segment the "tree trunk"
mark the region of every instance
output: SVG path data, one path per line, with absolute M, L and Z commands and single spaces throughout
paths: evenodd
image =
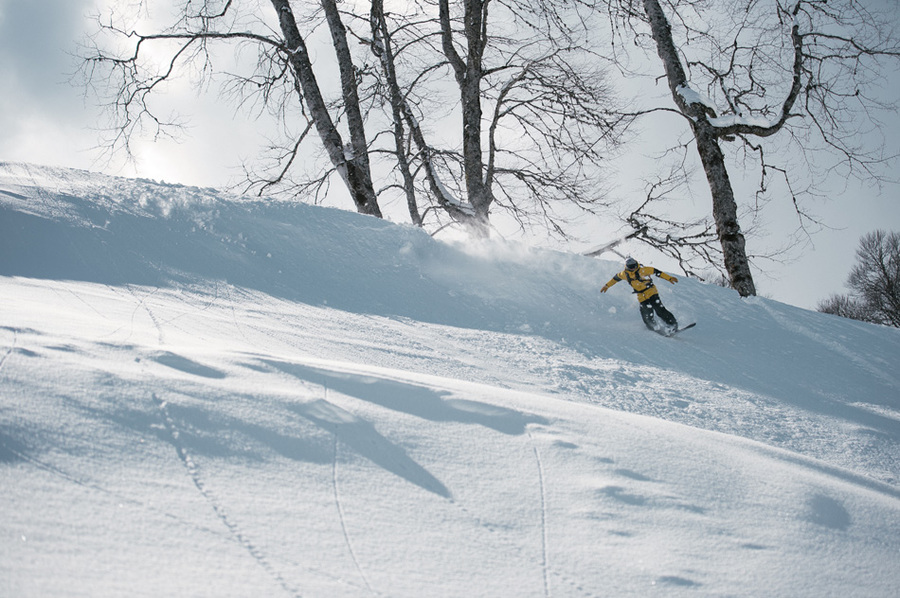
M 329 24 L 341 68 L 342 88 L 351 129 L 351 139 L 350 152 L 345 151 L 343 140 L 331 117 L 316 79 L 305 43 L 299 31 L 288 0 L 270 0 L 277 12 L 280 26 L 286 45 L 290 52 L 289 61 L 302 91 L 303 96 L 324 147 L 332 163 L 344 180 L 358 211 L 362 213 L 382 217 L 371 178 L 368 157 L 368 152 L 362 127 L 362 118 L 356 123 L 350 116 L 351 109 L 360 114 L 355 82 L 352 78 L 352 69 L 343 26 L 338 17 L 336 23 L 329 17 Z M 328 17 L 328 5 L 335 9 L 333 0 L 321 0 Z M 349 84 L 345 81 L 346 71 L 353 81 Z
M 746 252 L 745 241 L 738 222 L 737 207 L 724 159 L 715 129 L 705 117 L 692 122 L 692 126 L 701 160 L 713 196 L 713 214 L 719 239 L 723 252 L 724 265 L 729 275 L 732 288 L 738 291 L 742 297 L 755 296 L 756 291 Z
M 483 76 L 482 58 L 486 42 L 484 29 L 489 0 L 465 0 L 464 30 L 468 48 L 464 61 L 456 51 L 453 42 L 448 0 L 441 0 L 439 7 L 443 51 L 453 69 L 459 87 L 462 110 L 464 175 L 468 200 L 474 210 L 473 228 L 478 234 L 487 235 L 488 229 L 489 212 L 493 199 L 489 182 L 485 181 L 485 172 L 481 136 L 482 115 L 481 98 L 481 83 Z
M 352 155 L 346 158 L 356 172 L 358 188 L 353 194 L 360 212 L 381 217 L 372 181 L 364 123 L 360 107 L 355 70 L 347 41 L 346 30 L 341 20 L 335 0 L 321 0 L 321 4 L 324 9 L 338 60 L 344 104 L 350 134 Z
M 407 109 L 403 95 L 400 90 L 396 75 L 393 46 L 384 11 L 383 0 L 372 0 L 370 12 L 370 24 L 372 32 L 372 51 L 379 58 L 386 81 L 394 130 L 395 152 L 399 169 L 403 182 L 403 188 L 407 203 L 407 207 L 413 224 L 419 227 L 423 227 L 423 218 L 418 208 L 415 191 L 414 178 L 405 146 L 404 113 Z
M 681 112 L 690 120 L 699 153 L 712 195 L 713 211 L 718 237 L 723 251 L 724 263 L 732 287 L 743 297 L 757 295 L 746 252 L 745 241 L 738 222 L 736 202 L 719 142 L 718 133 L 709 120 L 706 107 L 700 103 L 688 104 L 680 91 L 687 87 L 688 81 L 672 37 L 671 28 L 658 0 L 643 0 L 644 9 L 649 21 L 658 53 L 664 65 L 668 82 L 673 99 Z

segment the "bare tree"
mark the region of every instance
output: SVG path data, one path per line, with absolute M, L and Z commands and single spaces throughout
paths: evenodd
M 332 144 L 325 144 L 332 161 L 343 175 L 346 169 L 346 181 L 348 186 L 360 212 L 381 216 L 372 181 L 369 162 L 369 148 L 366 140 L 365 127 L 359 100 L 354 63 L 349 49 L 346 32 L 337 7 L 336 0 L 320 0 L 324 10 L 338 60 L 343 98 L 343 106 L 346 113 L 351 138 L 349 156 L 345 146 L 342 150 L 343 156 L 336 154 L 338 139 Z M 273 4 L 282 16 L 280 21 L 285 37 L 290 43 L 289 29 L 291 37 L 296 29 L 296 23 L 292 17 L 288 0 L 272 0 Z M 294 51 L 294 56 L 302 55 L 302 70 L 312 70 L 307 52 Z M 305 97 L 309 94 L 301 80 Z M 316 123 L 326 120 L 313 117 Z M 301 66 L 297 65 L 294 72 L 299 72 Z M 302 44 L 302 38 L 298 37 L 297 42 Z
M 890 106 L 867 95 L 885 60 L 900 57 L 895 37 L 886 25 L 890 18 L 870 12 L 859 0 L 738 0 L 726 3 L 707 3 L 685 0 L 613 0 L 606 4 L 613 22 L 618 23 L 640 43 L 646 35 L 661 62 L 676 113 L 688 124 L 712 197 L 712 210 L 722 260 L 732 285 L 743 297 L 756 293 L 724 147 L 726 143 L 738 141 L 745 156 L 757 158 L 761 174 L 759 193 L 765 192 L 774 174 L 782 177 L 802 222 L 804 218 L 794 187 L 798 172 L 772 162 L 769 154 L 787 150 L 804 159 L 807 173 L 821 148 L 851 173 L 872 177 L 884 159 L 876 146 L 873 151 L 858 144 L 860 123 L 873 121 L 875 111 Z M 646 218 L 636 217 L 631 224 L 653 230 Z M 658 106 L 641 112 L 672 111 L 669 107 Z
M 488 233 L 490 212 L 499 209 L 513 216 L 524 230 L 536 221 L 556 235 L 566 237 L 565 218 L 556 210 L 563 205 L 590 211 L 603 200 L 596 181 L 600 164 L 630 120 L 612 109 L 609 89 L 590 48 L 592 27 L 571 12 L 571 2 L 474 0 L 463 2 L 436 0 L 435 20 L 422 22 L 427 27 L 419 41 L 410 41 L 406 53 L 431 49 L 434 34 L 426 29 L 429 24 L 436 24 L 440 56 L 426 70 L 449 66 L 458 95 L 445 101 L 459 106 L 459 150 L 451 147 L 437 148 L 428 142 L 418 117 L 424 111 L 410 99 L 425 95 L 415 90 L 422 85 L 421 69 L 410 72 L 402 92 L 403 114 L 415 151 L 414 159 L 422 165 L 431 195 L 447 214 L 482 234 Z M 424 2 L 425 9 L 434 7 L 428 0 Z
M 268 176 L 249 172 L 246 191 L 326 194 L 334 173 L 339 174 L 359 211 L 380 216 L 381 195 L 400 189 L 414 224 L 441 227 L 450 220 L 487 235 L 491 211 L 506 211 L 523 229 L 537 226 L 564 237 L 571 209 L 592 211 L 603 200 L 598 178 L 603 157 L 628 119 L 610 108 L 608 90 L 587 42 L 591 29 L 586 22 L 562 18 L 569 1 L 539 2 L 416 0 L 386 11 L 382 0 L 371 1 L 366 14 L 358 13 L 359 5 L 327 0 L 306 3 L 270 0 L 278 21 L 229 0 L 184 0 L 180 19 L 167 30 L 140 34 L 113 20 L 99 22 L 98 37 L 83 61 L 87 84 L 102 87 L 114 117 L 112 146 L 130 150 L 130 140 L 151 125 L 154 134 L 167 134 L 180 123 L 160 118 L 152 101 L 176 75 L 193 70 L 206 82 L 214 76 L 214 44 L 249 46 L 257 52 L 256 64 L 247 71 L 227 76 L 224 89 L 242 105 L 270 111 L 287 135 L 271 144 L 269 157 L 275 160 Z M 307 39 L 316 30 L 329 32 L 340 81 L 340 94 L 329 98 L 320 84 L 326 80 L 313 64 Z M 299 180 L 295 172 L 309 152 L 305 142 L 317 136 L 331 167 Z M 448 115 L 460 117 L 456 135 L 446 135 Z M 111 45 L 100 44 L 99 33 L 114 38 Z M 152 59 L 163 55 L 162 68 L 154 70 Z
M 834 294 L 826 299 L 819 302 L 817 306 L 817 311 L 856 320 L 876 323 L 874 316 L 864 303 L 858 299 L 848 295 Z
M 427 143 L 421 122 L 424 111 L 415 101 L 415 88 L 402 89 L 398 72 L 398 58 L 393 39 L 394 33 L 384 10 L 383 0 L 373 0 L 371 4 L 370 17 L 372 53 L 378 58 L 386 90 L 384 103 L 388 106 L 393 127 L 394 153 L 402 180 L 401 184 L 412 222 L 420 227 L 425 225 L 425 215 L 419 206 L 419 196 L 416 190 L 415 164 L 423 172 L 427 187 L 439 208 L 445 211 L 455 221 L 469 223 L 475 216 L 470 204 L 458 200 L 443 183 L 438 162 L 441 153 Z M 420 53 L 414 49 L 426 44 L 429 37 L 428 31 L 420 31 L 421 24 L 403 17 L 400 23 L 393 26 L 408 33 L 403 44 L 409 52 Z M 435 63 L 418 64 L 413 70 L 417 81 L 443 66 L 443 59 Z
M 387 102 L 389 106 L 393 126 L 394 152 L 398 163 L 397 168 L 402 179 L 401 184 L 411 220 L 416 226 L 422 226 L 424 222 L 418 206 L 415 185 L 415 178 L 406 149 L 405 140 L 407 135 L 405 122 L 411 122 L 410 108 L 400 89 L 396 72 L 395 50 L 393 46 L 392 33 L 385 16 L 383 0 L 372 0 L 370 12 L 370 24 L 372 35 L 371 45 L 373 54 L 379 59 L 387 88 Z
M 856 298 L 864 305 L 871 316 L 872 321 L 900 328 L 900 233 L 877 230 L 864 236 L 860 241 L 857 251 L 857 264 L 852 268 L 847 283 Z
M 849 295 L 836 294 L 818 304 L 818 311 L 858 320 L 898 327 L 900 327 L 900 233 L 878 230 L 861 237 L 856 254 L 857 260 L 848 277 L 847 284 L 851 291 Z
M 383 106 L 390 122 L 385 127 L 371 111 L 369 115 L 374 139 L 392 138 L 391 147 L 376 145 L 369 151 L 374 155 L 394 154 L 396 180 L 386 177 L 381 190 L 400 189 L 414 224 L 442 227 L 445 216 L 481 235 L 489 233 L 491 212 L 503 212 L 517 221 L 522 229 L 540 228 L 558 236 L 566 237 L 566 209 L 575 205 L 578 211 L 591 211 L 603 201 L 597 177 L 601 162 L 630 119 L 611 109 L 610 94 L 588 43 L 592 29 L 586 22 L 562 17 L 570 8 L 566 1 L 486 2 L 480 4 L 427 0 L 392 5 L 388 12 L 381 0 L 372 1 L 366 26 L 370 39 L 359 28 L 355 35 L 370 46 L 378 68 L 362 67 L 369 88 L 364 103 Z M 350 29 L 362 15 L 352 15 L 350 6 L 345 13 Z M 452 137 L 447 135 L 448 112 L 455 120 Z M 456 94 L 446 93 L 452 81 Z
M 114 134 L 110 144 L 111 149 L 123 148 L 129 154 L 132 136 L 143 131 L 148 124 L 161 136 L 180 126 L 179 122 L 161 118 L 153 107 L 152 98 L 181 72 L 197 69 L 203 77 L 211 77 L 213 72 L 212 43 L 253 44 L 258 52 L 256 71 L 248 76 L 232 76 L 232 84 L 241 90 L 250 90 L 265 106 L 274 105 L 284 114 L 283 102 L 289 97 L 304 103 L 307 125 L 286 161 L 292 162 L 300 143 L 314 127 L 334 169 L 341 175 L 358 212 L 381 217 L 370 171 L 368 148 L 354 69 L 345 31 L 335 0 L 321 0 L 340 71 L 342 99 L 340 106 L 346 116 L 350 141 L 346 144 L 321 89 L 303 36 L 288 0 L 270 0 L 277 16 L 280 37 L 268 26 L 260 15 L 240 14 L 234 0 L 185 1 L 179 20 L 163 32 L 143 34 L 127 29 L 111 20 L 98 22 L 99 31 L 85 53 L 82 69 L 87 86 L 97 88 L 101 97 L 111 98 L 108 105 L 112 113 Z M 98 43 L 99 34 L 110 35 L 119 46 L 109 49 Z M 150 56 L 155 52 L 164 56 L 161 69 Z

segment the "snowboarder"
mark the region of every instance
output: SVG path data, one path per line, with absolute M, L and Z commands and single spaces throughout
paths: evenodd
M 669 281 L 673 284 L 677 282 L 677 278 L 650 266 L 641 266 L 633 257 L 627 257 L 625 264 L 625 270 L 617 274 L 600 289 L 604 294 L 610 287 L 623 280 L 627 281 L 631 286 L 638 299 L 642 318 L 646 326 L 653 331 L 667 335 L 674 334 L 678 329 L 677 319 L 663 306 L 651 276 L 655 275 Z M 657 324 L 657 317 L 663 321 L 665 325 Z

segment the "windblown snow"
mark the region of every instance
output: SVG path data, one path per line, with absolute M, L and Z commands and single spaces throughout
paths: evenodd
M 334 209 L 229 196 L 217 191 L 22 164 L 0 164 L 0 596 L 570 597 L 671 596 L 894 597 L 900 579 L 900 331 L 811 312 L 684 278 L 675 286 L 659 281 L 663 302 L 683 322 L 699 325 L 672 339 L 645 330 L 632 295 L 621 284 L 601 296 L 599 289 L 621 266 L 617 263 L 498 242 L 457 244 L 437 241 L 418 229 Z

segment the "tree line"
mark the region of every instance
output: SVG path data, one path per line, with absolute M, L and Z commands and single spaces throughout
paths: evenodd
M 896 327 L 900 328 L 900 233 L 881 230 L 876 230 L 864 236 L 860 239 L 856 255 L 856 263 L 852 268 L 846 283 L 850 290 L 850 294 L 835 294 L 817 304 L 818 311 L 867 322 Z
M 402 198 L 412 223 L 434 231 L 454 222 L 478 236 L 489 235 L 492 215 L 502 211 L 524 229 L 539 227 L 565 239 L 578 215 L 616 212 L 629 236 L 676 258 L 687 274 L 713 265 L 743 297 L 756 294 L 740 213 L 752 213 L 777 179 L 780 197 L 794 206 L 801 229 L 810 219 L 799 200 L 817 191 L 815 168 L 842 168 L 847 176 L 878 177 L 887 158 L 884 139 L 860 142 L 861 126 L 877 132 L 877 115 L 896 106 L 872 92 L 899 53 L 891 13 L 880 14 L 857 0 L 309 0 L 143 0 L 127 4 L 132 11 L 98 14 L 95 30 L 80 52 L 83 82 L 109 110 L 108 150 L 129 155 L 136 137 L 172 134 L 182 123 L 162 115 L 155 101 L 178 76 L 192 75 L 202 86 L 219 79 L 222 97 L 277 124 L 282 135 L 260 151 L 262 166 L 247 169 L 244 191 L 266 195 L 285 194 L 318 200 L 336 184 L 342 185 L 357 211 L 381 218 L 383 198 Z M 650 115 L 671 116 L 663 134 L 672 140 L 657 173 L 649 173 L 645 198 L 624 207 L 604 190 L 604 166 L 622 145 L 639 140 L 638 123 Z M 709 216 L 685 222 L 667 213 L 669 199 L 697 181 L 690 174 L 695 165 L 702 170 L 710 200 Z M 615 88 L 621 80 L 665 81 L 669 99 L 624 98 Z M 760 181 L 754 197 L 737 197 L 729 173 L 733 169 L 757 171 Z M 224 73 L 215 66 L 227 50 L 251 51 L 253 59 L 240 61 L 241 72 Z M 145 17 L 162 9 L 175 10 L 171 23 L 160 28 Z

